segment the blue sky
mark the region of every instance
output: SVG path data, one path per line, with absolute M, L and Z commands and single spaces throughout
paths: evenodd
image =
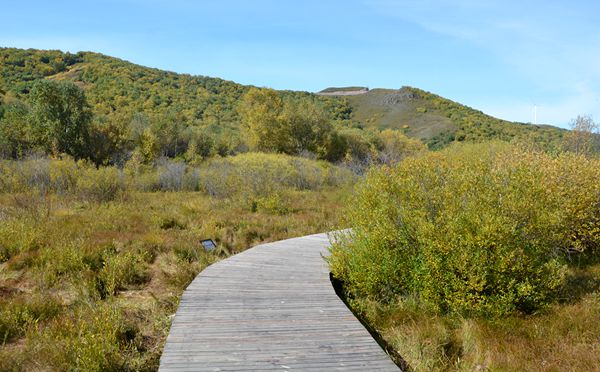
M 398 88 L 404 85 L 419 87 L 471 106 L 498 117 L 532 123 L 534 105 L 538 106 L 538 122 L 566 127 L 571 119 L 580 114 L 588 114 L 600 120 L 600 1 L 481 1 L 321 0 L 225 0 L 203 1 L 180 0 L 56 1 L 6 1 L 1 5 L 0 46 L 67 50 L 73 52 L 81 50 L 96 51 L 144 65 L 178 72 L 214 76 L 246 84 L 284 89 L 317 91 L 329 86 L 362 85 L 372 87 Z

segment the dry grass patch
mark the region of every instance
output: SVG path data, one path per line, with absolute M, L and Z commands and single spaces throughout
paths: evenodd
M 284 216 L 264 209 L 254 211 L 229 199 L 215 199 L 199 192 L 174 192 L 142 193 L 128 191 L 127 196 L 109 201 L 82 202 L 78 195 L 0 194 L 3 221 L 0 225 L 0 370 L 156 370 L 172 316 L 176 310 L 180 295 L 197 274 L 208 265 L 232 253 L 241 251 L 255 244 L 329 230 L 337 221 L 336 210 L 340 210 L 342 190 L 323 189 L 319 191 L 286 191 L 290 209 Z M 212 253 L 205 252 L 199 242 L 205 238 L 213 238 L 220 248 Z M 29 199 L 42 200 L 47 207 L 34 208 Z
M 492 320 L 477 318 L 468 319 L 457 316 L 442 316 L 426 311 L 416 302 L 409 299 L 386 305 L 372 301 L 354 301 L 353 305 L 393 348 L 397 351 L 414 371 L 446 370 L 535 371 L 597 371 L 600 364 L 600 296 L 597 285 L 600 281 L 600 263 L 583 269 L 573 269 L 570 274 L 574 276 L 584 271 L 592 285 L 575 280 L 569 290 L 580 295 L 575 298 L 565 299 L 564 303 L 554 305 L 541 313 L 530 315 L 518 315 Z

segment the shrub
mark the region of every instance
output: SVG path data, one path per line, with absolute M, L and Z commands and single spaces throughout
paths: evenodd
M 154 191 L 159 189 L 159 182 L 157 174 L 152 171 L 152 167 L 143 163 L 142 155 L 138 152 L 136 150 L 125 164 L 123 169 L 125 174 L 128 188 L 140 191 Z
M 183 189 L 189 191 L 199 191 L 200 187 L 200 181 L 199 170 L 197 169 L 188 169 L 183 178 Z
M 175 229 L 185 229 L 186 225 L 174 217 L 168 217 L 161 219 L 159 222 L 159 227 L 164 230 Z
M 52 193 L 63 194 L 76 193 L 81 199 L 101 202 L 110 201 L 119 195 L 125 188 L 123 173 L 114 167 L 103 167 L 97 168 L 84 161 L 75 162 L 72 158 L 65 156 L 61 159 L 34 158 L 18 161 L 5 161 L 0 164 L 0 175 L 2 179 L 0 183 L 0 191 L 7 192 L 23 192 L 32 191 L 42 194 Z
M 163 159 L 160 163 L 158 170 L 159 176 L 159 181 L 160 189 L 166 191 L 179 191 L 183 189 L 184 183 L 184 178 L 186 171 L 187 166 L 182 162 L 169 161 L 168 159 Z
M 108 250 L 104 259 L 104 265 L 98 276 L 100 293 L 103 298 L 106 295 L 115 295 L 119 290 L 125 289 L 127 285 L 136 285 L 144 283 L 149 279 L 149 275 L 144 257 L 142 254 L 134 252 L 127 252 L 119 254 L 112 254 Z
M 393 168 L 384 167 L 372 170 L 358 189 L 347 215 L 347 221 L 354 230 L 333 247 L 330 263 L 333 274 L 346 282 L 348 290 L 355 296 L 388 302 L 399 296 L 415 295 L 427 306 L 439 312 L 498 315 L 515 311 L 532 312 L 550 303 L 563 283 L 565 275 L 564 253 L 574 249 L 591 252 L 599 246 L 600 162 L 569 154 L 553 157 L 543 153 L 523 150 L 506 144 L 456 145 L 441 152 L 408 159 Z
M 201 270 L 202 263 L 198 261 L 198 251 L 190 247 L 183 247 L 182 249 L 178 249 L 175 253 L 177 259 L 172 262 L 171 265 L 172 270 L 164 273 L 166 281 L 170 286 L 180 291 L 187 287 L 191 283 Z M 172 310 L 175 311 L 176 307 Z
M 44 158 L 32 158 L 27 160 L 15 162 L 16 161 L 2 161 L 0 164 L 0 192 L 21 192 L 25 190 L 33 190 L 38 191 L 43 194 L 51 190 L 50 161 Z
M 80 280 L 88 269 L 88 267 L 84 259 L 85 258 L 81 248 L 81 241 L 78 242 L 58 243 L 56 247 L 51 248 L 47 247 L 42 250 L 39 260 L 40 266 L 38 269 L 46 287 L 50 287 L 61 284 L 63 278 L 68 279 L 75 282 Z
M 77 178 L 80 174 L 78 164 L 72 159 L 66 156 L 64 159 L 58 160 L 51 160 L 49 163 L 49 174 L 51 185 L 51 191 L 61 194 L 66 194 L 69 192 L 74 190 L 77 183 Z
M 201 170 L 202 188 L 211 195 L 220 198 L 230 198 L 237 197 L 250 202 L 256 202 L 257 198 L 268 196 L 285 189 L 306 190 L 317 190 L 323 187 L 339 186 L 351 183 L 354 177 L 350 171 L 332 165 L 328 163 L 284 155 L 256 153 L 249 153 L 227 158 L 214 160 L 205 168 Z
M 184 262 L 190 263 L 197 262 L 202 260 L 206 261 L 205 257 L 207 254 L 202 246 L 198 244 L 195 245 L 191 244 L 184 244 L 174 247 L 174 253 L 178 259 Z
M 381 164 L 394 165 L 406 157 L 418 155 L 426 151 L 426 147 L 420 140 L 408 137 L 401 132 L 396 130 L 386 129 L 379 133 L 380 146 L 381 148 L 378 154 L 378 159 Z
M 62 306 L 55 298 L 37 294 L 33 294 L 26 298 L 3 299 L 0 303 L 0 342 L 4 343 L 24 334 L 28 326 L 37 324 L 37 322 L 49 319 L 60 313 Z
M 116 167 L 104 167 L 98 168 L 83 166 L 79 171 L 79 176 L 77 180 L 77 193 L 82 200 L 101 202 L 106 202 L 111 201 L 118 197 L 125 189 L 125 185 L 122 174 Z
M 44 232 L 38 225 L 33 218 L 23 218 L 4 221 L 0 224 L 0 263 L 7 261 L 12 257 L 21 253 L 37 250 L 42 244 L 42 239 Z
M 254 205 L 254 211 L 263 212 L 279 215 L 284 215 L 290 213 L 291 209 L 290 204 L 286 197 L 280 193 L 276 193 L 271 195 L 263 197 L 257 198 Z
M 73 370 L 100 371 L 125 369 L 127 350 L 126 342 L 124 333 L 126 329 L 124 319 L 118 310 L 110 304 L 101 304 L 97 306 L 84 306 L 77 309 L 69 316 L 60 317 L 50 322 L 48 326 L 42 329 L 34 329 L 29 332 L 27 346 L 30 352 L 45 363 L 47 367 L 58 370 Z

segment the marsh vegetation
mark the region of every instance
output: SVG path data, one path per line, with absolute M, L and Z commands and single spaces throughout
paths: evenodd
M 0 333 L 2 340 L 0 351 L 0 370 L 65 369 L 94 370 L 156 370 L 159 356 L 182 291 L 201 270 L 211 263 L 264 241 L 271 241 L 329 230 L 336 223 L 343 196 L 356 177 L 347 170 L 310 160 L 267 154 L 248 154 L 242 156 L 218 160 L 196 168 L 180 163 L 165 163 L 144 169 L 105 167 L 101 168 L 65 157 L 59 160 L 45 158 L 0 162 Z M 205 252 L 199 241 L 206 238 L 214 239 L 219 248 L 213 252 Z
M 354 232 L 332 248 L 331 270 L 343 284 L 349 304 L 416 370 L 486 369 L 532 370 L 593 369 L 599 365 L 600 283 L 600 173 L 598 127 L 590 117 L 577 117 L 571 131 L 504 121 L 419 89 L 371 90 L 361 95 L 342 97 L 251 87 L 209 77 L 183 75 L 140 66 L 99 54 L 0 48 L 0 370 L 155 370 L 169 326 L 184 287 L 207 265 L 260 243 L 352 226 Z M 210 237 L 218 244 L 214 252 L 205 252 L 199 241 Z

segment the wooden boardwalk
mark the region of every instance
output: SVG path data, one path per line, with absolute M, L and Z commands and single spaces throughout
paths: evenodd
M 170 330 L 160 363 L 160 370 L 221 371 L 311 370 L 316 371 L 399 371 L 397 367 L 335 293 L 330 281 L 328 268 L 321 255 L 328 254 L 329 240 L 326 234 L 318 234 L 257 246 L 206 268 L 189 286 L 184 293 Z

